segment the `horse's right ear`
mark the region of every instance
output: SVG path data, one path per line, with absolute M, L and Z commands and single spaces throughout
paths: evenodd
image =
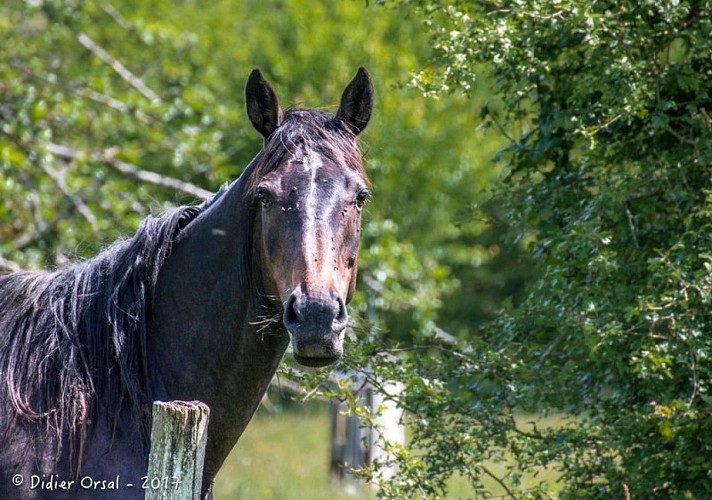
M 266 138 L 270 136 L 279 126 L 283 119 L 283 112 L 279 105 L 278 99 L 275 92 L 270 85 L 263 77 L 261 73 L 258 69 L 254 69 L 248 78 L 245 91 L 247 114 L 253 126 Z

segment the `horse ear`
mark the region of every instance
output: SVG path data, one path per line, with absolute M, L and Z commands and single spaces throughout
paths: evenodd
M 374 95 L 374 90 L 372 81 L 367 71 L 360 67 L 356 75 L 346 88 L 341 98 L 340 108 L 337 113 L 337 117 L 347 123 L 353 130 L 357 134 L 361 133 L 366 127 L 372 114 Z
M 283 112 L 279 105 L 278 99 L 276 93 L 270 85 L 263 77 L 261 73 L 258 69 L 254 69 L 248 78 L 245 91 L 247 114 L 253 126 L 266 138 L 270 136 L 279 126 L 283 119 Z

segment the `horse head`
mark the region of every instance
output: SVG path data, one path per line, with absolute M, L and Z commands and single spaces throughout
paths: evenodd
M 252 125 L 265 137 L 264 147 L 257 159 L 262 164 L 250 190 L 255 210 L 254 254 L 261 264 L 260 292 L 273 298 L 281 308 L 281 320 L 290 336 L 295 359 L 302 365 L 319 367 L 332 363 L 342 355 L 344 335 L 349 319 L 346 307 L 352 297 L 355 286 L 362 211 L 369 194 L 369 185 L 357 144 L 357 136 L 367 125 L 373 108 L 373 85 L 367 72 L 361 68 L 343 92 L 338 112 L 332 117 L 315 110 L 282 110 L 275 92 L 257 69 L 252 72 L 246 86 L 247 111 Z

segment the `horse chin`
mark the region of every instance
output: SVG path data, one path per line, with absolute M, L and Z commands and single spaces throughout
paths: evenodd
M 333 364 L 341 358 L 341 354 L 336 355 L 329 357 L 304 357 L 300 356 L 295 353 L 294 356 L 295 361 L 301 365 L 306 367 L 315 368 L 321 368 Z
M 291 338 L 292 352 L 295 361 L 303 366 L 320 368 L 334 363 L 340 359 L 343 353 L 343 338 L 344 330 L 334 330 L 326 331 L 316 328 L 310 330 L 301 328 L 297 331 L 288 331 Z

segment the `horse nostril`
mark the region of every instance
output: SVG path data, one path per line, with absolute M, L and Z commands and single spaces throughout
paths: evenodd
M 340 297 L 337 297 L 337 305 L 338 309 L 335 317 L 333 323 L 337 330 L 345 328 L 348 321 L 348 316 L 344 302 Z
M 290 330 L 294 329 L 300 325 L 300 316 L 296 308 L 296 298 L 294 294 L 292 294 L 285 305 L 284 309 L 284 313 L 283 320 L 288 329 Z

